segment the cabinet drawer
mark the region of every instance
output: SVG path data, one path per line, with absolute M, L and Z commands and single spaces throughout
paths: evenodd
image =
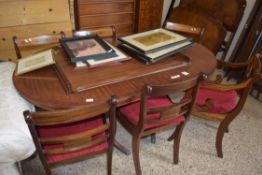
M 42 24 L 32 25 L 22 26 L 10 27 L 0 28 L 0 48 L 2 49 L 11 48 L 9 47 L 13 45 L 12 37 L 15 35 L 18 37 L 25 37 L 41 35 L 48 34 L 58 33 L 63 30 L 67 35 L 71 34 L 71 24 L 70 22 L 66 22 L 64 23 L 58 23 Z
M 78 11 L 79 16 L 84 15 L 90 15 L 110 13 L 128 12 L 134 12 L 134 3 L 132 2 L 111 2 L 109 3 L 98 3 L 82 4 L 79 6 Z
M 0 27 L 14 26 L 21 25 L 41 23 L 55 22 L 68 21 L 70 20 L 69 11 L 69 5 L 67 0 L 28 0 L 26 1 L 6 1 L 0 2 Z
M 91 27 L 104 26 L 112 25 L 133 23 L 134 19 L 134 13 L 120 13 L 118 14 L 110 14 L 91 16 L 81 16 L 79 20 L 80 29 L 87 27 Z
M 66 34 L 66 36 L 70 36 L 72 35 L 71 28 L 71 23 L 69 22 L 62 22 L 60 23 L 40 24 L 21 26 L 10 27 L 0 28 L 0 59 L 5 59 L 8 54 L 12 60 L 13 58 L 14 60 L 15 52 L 12 39 L 12 38 L 15 34 L 18 37 L 25 37 L 41 35 L 48 34 L 58 33 L 63 30 Z M 1 53 L 3 52 L 7 52 L 5 54 Z
M 11 60 L 15 61 L 16 59 L 16 54 L 14 49 L 10 49 L 6 50 L 5 48 L 5 50 L 0 48 L 0 60 L 3 61 L 7 61 L 7 60 L 11 61 Z
M 24 15 L 24 8 L 23 10 L 24 5 L 24 1 L 2 1 L 4 2 L 0 2 L 0 27 L 11 26 L 19 25 L 22 24 L 21 17 L 25 16 Z M 15 10 L 13 9 L 16 8 Z
M 94 3 L 112 2 L 110 3 L 114 2 L 124 2 L 122 1 L 129 2 L 133 2 L 136 0 L 78 0 L 78 4 Z

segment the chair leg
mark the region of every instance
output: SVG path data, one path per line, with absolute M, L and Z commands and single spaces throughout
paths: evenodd
M 132 141 L 132 151 L 134 164 L 136 173 L 136 175 L 142 175 L 142 173 L 140 163 L 139 153 L 140 141 L 140 137 L 138 136 L 133 136 Z
M 223 137 L 225 132 L 228 131 L 228 126 L 226 126 L 221 122 L 218 129 L 216 137 L 216 148 L 218 157 L 223 158 L 222 145 Z
M 47 163 L 43 160 L 42 161 L 40 154 L 39 157 L 44 168 L 46 175 L 52 175 L 52 173 Z
M 225 129 L 225 132 L 228 133 L 229 132 L 228 125 Z
M 110 149 L 107 154 L 107 175 L 111 175 L 112 173 L 112 160 L 113 152 L 113 148 L 110 148 Z
M 52 175 L 52 173 L 50 169 L 51 168 L 44 167 L 46 174 L 47 175 Z
M 177 126 L 174 134 L 174 138 L 173 153 L 173 162 L 174 164 L 178 164 L 179 160 L 179 151 L 180 141 L 182 133 L 184 126 L 184 124 Z
M 156 134 L 154 133 L 152 134 L 151 135 L 151 142 L 152 144 L 156 144 Z

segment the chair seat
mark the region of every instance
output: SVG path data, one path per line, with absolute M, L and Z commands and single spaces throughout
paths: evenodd
M 52 137 L 63 136 L 73 134 L 81 133 L 81 132 L 95 128 L 103 124 L 102 116 L 99 116 L 94 118 L 85 120 L 86 121 L 76 122 L 74 123 L 57 126 L 39 127 L 37 129 L 41 138 L 47 138 Z M 82 155 L 87 155 L 91 153 L 94 153 L 102 151 L 107 149 L 108 148 L 108 144 L 109 143 L 105 142 L 98 145 L 91 147 L 90 147 L 76 151 L 70 152 L 64 154 L 48 155 L 47 158 L 48 164 L 50 164 L 67 159 L 69 159 Z M 63 147 L 63 144 L 48 145 L 44 144 L 46 145 L 43 145 L 44 149 L 48 149 L 48 150 L 56 148 Z M 105 135 L 105 131 L 95 136 L 97 138 Z
M 51 164 L 68 159 L 75 158 L 73 157 L 78 157 L 82 155 L 88 155 L 88 154 L 101 152 L 107 149 L 108 148 L 108 144 L 109 143 L 105 142 L 104 143 L 97 145 L 93 147 L 91 147 L 77 151 L 72 152 L 64 154 L 51 155 L 47 156 L 47 160 L 48 164 Z
M 119 109 L 120 113 L 123 114 L 124 117 L 133 124 L 136 125 L 138 124 L 140 111 L 140 102 L 135 102 L 131 104 L 130 104 Z M 171 105 L 172 103 L 169 99 L 169 98 L 165 96 L 160 96 L 162 97 L 154 97 L 149 99 L 148 102 L 148 106 L 149 108 L 158 107 L 162 107 Z M 179 116 L 175 118 L 165 121 L 161 121 L 156 123 L 150 124 L 146 124 L 145 129 L 150 129 L 156 127 L 158 127 L 164 125 L 175 125 L 180 124 L 180 123 L 185 121 L 185 117 L 183 116 Z M 156 119 L 160 117 L 160 114 L 150 114 L 146 116 L 146 119 Z
M 219 113 L 225 113 L 229 112 L 234 109 L 237 103 L 238 96 L 236 91 L 232 90 L 233 91 L 222 91 L 204 88 L 200 88 L 198 92 L 196 103 L 198 106 L 204 105 L 207 99 L 211 99 L 213 101 L 214 105 L 208 112 Z

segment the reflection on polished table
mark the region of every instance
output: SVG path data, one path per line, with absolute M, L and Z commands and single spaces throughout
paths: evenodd
M 186 77 L 182 75 L 179 79 L 172 79 L 169 77 L 179 74 L 183 71 L 187 71 L 191 75 L 193 75 L 202 72 L 209 74 L 216 68 L 216 61 L 215 57 L 211 51 L 199 44 L 195 43 L 192 47 L 181 53 L 191 59 L 190 65 L 162 70 L 152 69 L 152 72 L 147 72 L 151 66 L 157 67 L 163 64 L 169 64 L 171 65 L 175 58 L 179 59 L 179 54 L 153 64 L 154 65 L 144 65 L 135 59 L 132 59 L 121 64 L 89 69 L 90 74 L 96 75 L 95 79 L 99 80 L 99 77 L 109 76 L 107 70 L 107 75 L 100 73 L 105 71 L 105 69 L 110 70 L 112 75 L 125 64 L 132 64 L 142 66 L 139 71 L 142 71 L 143 66 L 146 73 L 142 74 L 139 76 L 124 77 L 119 81 L 109 81 L 99 86 L 95 86 L 81 92 L 67 93 L 65 89 L 61 83 L 53 66 L 46 67 L 39 70 L 18 76 L 13 76 L 14 85 L 21 95 L 30 102 L 41 109 L 50 110 L 65 108 L 71 108 L 77 106 L 85 106 L 92 107 L 101 104 L 106 104 L 111 95 L 116 95 L 118 100 L 118 106 L 124 105 L 136 100 L 140 97 L 140 93 L 143 87 L 147 84 L 162 84 L 171 83 L 175 81 L 179 81 Z M 133 72 L 135 76 L 136 67 L 126 66 L 130 69 L 123 71 L 123 75 Z M 87 98 L 92 98 L 95 100 L 90 103 L 85 102 Z M 82 78 L 93 78 L 88 75 L 84 76 L 82 74 Z

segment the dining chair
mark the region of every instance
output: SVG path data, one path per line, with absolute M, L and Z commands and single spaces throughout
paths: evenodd
M 41 50 L 51 48 L 56 46 L 60 44 L 59 43 L 60 38 L 66 37 L 63 31 L 62 30 L 59 34 L 47 35 L 42 35 L 30 37 L 21 37 L 13 36 L 13 42 L 16 53 L 18 59 L 22 58 L 22 54 L 21 51 L 28 52 L 28 51 L 37 50 Z
M 205 29 L 203 35 L 201 39 L 201 43 L 200 41 L 197 42 L 199 42 L 210 50 L 215 54 L 217 54 L 220 50 L 224 42 L 224 38 L 226 37 L 226 31 L 224 27 L 220 21 L 209 14 L 202 11 L 199 11 L 185 7 L 178 7 L 174 8 L 171 6 L 168 13 L 166 21 L 183 24 Z
M 149 136 L 154 133 L 162 131 L 168 129 L 177 127 L 176 129 L 171 135 L 168 139 L 168 141 L 174 140 L 173 153 L 173 160 L 176 165 L 179 159 L 179 148 L 180 140 L 182 132 L 187 120 L 189 119 L 193 105 L 195 101 L 196 95 L 200 82 L 204 76 L 201 72 L 201 74 L 192 77 L 181 81 L 163 85 L 148 85 L 143 88 L 140 101 L 138 101 L 117 109 L 117 119 L 123 126 L 132 136 L 132 148 L 133 158 L 135 169 L 137 175 L 141 175 L 142 173 L 140 163 L 139 153 L 140 145 L 140 140 L 142 137 Z M 184 97 L 178 102 L 173 104 L 166 95 L 180 92 L 186 92 Z
M 225 60 L 227 53 L 237 31 L 247 5 L 247 4 L 246 0 L 203 0 L 199 1 L 195 0 L 180 0 L 180 2 L 179 6 L 185 8 L 192 9 L 195 11 L 200 11 L 210 15 L 219 20 L 226 30 L 227 32 L 227 36 L 225 41 L 221 46 L 220 51 L 224 51 L 223 52 L 221 59 Z
M 187 37 L 191 37 L 194 38 L 194 41 L 197 42 L 201 43 L 203 38 L 203 33 L 204 35 L 205 28 L 197 27 L 180 23 L 170 22 L 172 21 L 166 21 L 164 25 L 164 28 L 170 31 L 172 31 L 180 33 L 186 35 Z M 156 136 L 154 132 L 150 137 L 151 137 L 151 143 L 154 144 L 156 143 Z
M 216 76 L 215 80 L 206 80 L 201 86 L 198 93 L 195 106 L 192 112 L 192 115 L 208 120 L 216 121 L 220 122 L 217 132 L 216 137 L 216 149 L 218 157 L 223 158 L 222 145 L 223 137 L 225 132 L 228 132 L 228 128 L 231 122 L 236 118 L 243 108 L 253 83 L 261 79 L 260 68 L 261 70 L 261 65 L 259 57 L 255 55 L 246 62 L 240 63 L 231 63 L 222 61 L 218 61 L 218 68 L 222 69 L 225 68 L 239 71 L 239 73 L 243 75 L 243 79 L 238 82 L 234 83 L 225 83 L 224 80 L 223 71 Z
M 116 30 L 114 25 L 110 26 L 100 27 L 90 28 L 89 28 L 85 30 L 81 30 L 77 31 L 74 32 L 74 36 L 86 36 L 92 34 L 96 34 L 112 43 L 115 43 L 117 39 Z
M 117 38 L 116 30 L 114 25 L 110 26 L 100 27 L 87 28 L 86 30 L 83 30 L 75 31 L 73 35 L 75 37 L 81 37 L 91 35 L 97 35 L 104 39 L 110 43 L 114 45 L 116 44 Z M 120 151 L 126 155 L 129 155 L 130 153 L 131 152 L 120 143 L 116 140 L 114 142 L 114 146 Z
M 197 42 L 201 42 L 203 38 L 203 33 L 204 35 L 205 28 L 197 27 L 192 26 L 180 23 L 178 23 L 167 21 L 164 27 L 166 29 L 172 31 L 178 32 L 184 34 L 189 35 L 193 37 L 194 37 L 195 41 Z
M 111 175 L 112 167 L 112 161 L 113 145 L 116 129 L 116 121 L 115 117 L 116 107 L 116 97 L 112 96 L 109 103 L 99 105 L 95 107 L 89 107 L 85 106 L 81 107 L 76 107 L 71 109 L 37 112 L 33 112 L 25 111 L 24 114 L 25 120 L 28 125 L 30 131 L 39 156 L 47 175 L 51 175 L 51 168 L 58 165 L 65 164 L 90 158 L 103 153 L 107 153 L 107 174 Z M 101 114 L 108 113 L 108 118 Z

